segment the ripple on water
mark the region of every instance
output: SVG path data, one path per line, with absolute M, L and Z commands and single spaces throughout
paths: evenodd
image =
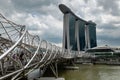
M 119 76 L 120 78 L 120 66 L 115 66 L 101 65 L 77 65 L 79 66 L 79 70 L 67 70 L 63 73 L 60 74 L 61 77 L 65 77 L 65 80 L 120 80 Z

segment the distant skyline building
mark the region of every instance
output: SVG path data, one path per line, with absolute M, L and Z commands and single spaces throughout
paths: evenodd
M 61 11 L 62 11 L 64 15 L 63 20 L 63 48 L 68 50 L 69 53 L 71 50 L 78 51 L 82 51 L 89 48 L 95 47 L 97 46 L 96 37 L 96 24 L 91 21 L 86 21 L 76 16 L 69 8 L 62 4 L 60 4 L 59 7 Z

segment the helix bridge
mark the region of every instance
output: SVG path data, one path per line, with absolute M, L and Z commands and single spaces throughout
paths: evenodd
M 0 15 L 0 80 L 3 79 L 5 79 L 12 76 L 12 80 L 14 80 L 19 76 L 20 76 L 23 71 L 24 71 L 25 75 L 29 74 L 32 71 L 37 68 L 42 68 L 44 70 L 48 64 L 49 64 L 54 61 L 59 60 L 65 55 L 63 52 L 62 48 L 61 48 L 57 46 L 52 44 L 45 40 L 41 40 L 39 36 L 37 35 L 31 35 L 26 28 L 26 26 L 24 25 L 20 25 L 13 22 L 7 19 L 1 14 Z

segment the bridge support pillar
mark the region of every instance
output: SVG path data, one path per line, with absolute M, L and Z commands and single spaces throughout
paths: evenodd
M 53 63 L 55 64 L 50 64 L 50 68 L 52 71 L 55 77 L 58 78 L 58 70 L 57 63 Z

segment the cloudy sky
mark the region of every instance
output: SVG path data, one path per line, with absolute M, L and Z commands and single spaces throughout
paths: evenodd
M 34 34 L 38 34 L 42 39 L 45 39 L 51 42 L 60 46 L 62 45 L 62 41 L 63 25 L 63 15 L 60 10 L 59 11 L 58 5 L 62 3 L 69 7 L 76 15 L 84 19 L 85 20 L 91 20 L 97 24 L 97 40 L 98 46 L 103 46 L 106 44 L 112 46 L 120 46 L 120 0 L 0 0 L 0 13 L 1 13 L 9 19 L 19 24 L 21 24 L 26 25 L 30 33 Z

